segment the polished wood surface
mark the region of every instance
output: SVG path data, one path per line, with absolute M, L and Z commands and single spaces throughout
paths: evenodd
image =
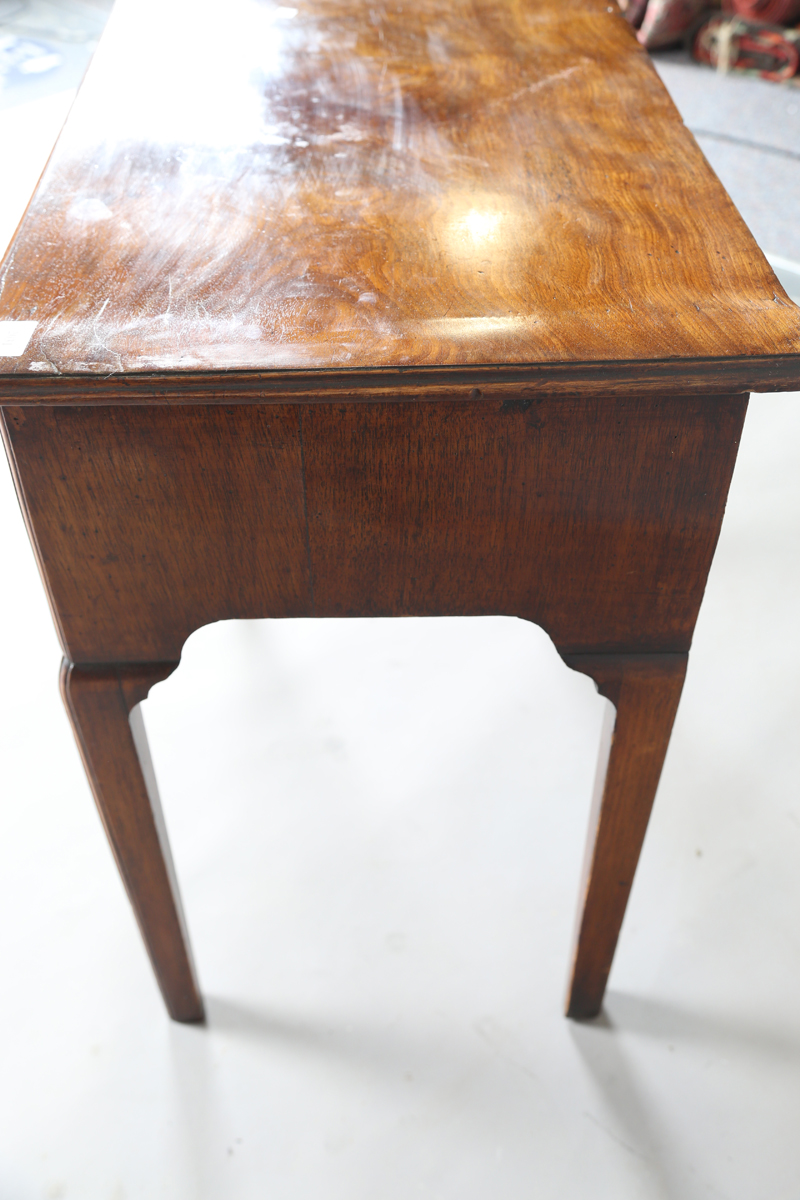
M 187 1022 L 202 1021 L 204 1010 L 197 983 L 155 777 L 139 707 L 152 685 L 167 677 L 177 664 L 155 664 L 130 668 L 81 668 L 64 661 L 61 676 L 62 693 L 99 812 L 170 1015 L 177 1020 Z
M 174 670 L 188 635 L 210 621 L 241 617 L 511 614 L 540 624 L 572 667 L 587 672 L 616 706 L 616 726 L 593 810 L 568 1012 L 589 1017 L 599 1010 L 676 709 L 697 614 L 719 532 L 750 390 L 800 387 L 800 312 L 788 299 L 680 119 L 628 26 L 610 0 L 433 0 L 389 8 L 355 0 L 298 0 L 300 8 L 235 0 L 222 13 L 204 0 L 122 0 L 0 274 L 0 397 L 8 457 L 65 656 L 63 692 L 96 800 L 171 1015 L 197 1021 L 203 1015 L 139 709 L 149 684 Z
M 614 706 L 614 713 L 604 729 L 590 819 L 566 1012 L 573 1018 L 591 1018 L 599 1013 L 685 678 L 688 655 L 659 655 L 567 655 L 567 664 L 593 678 L 599 690 Z
M 296 406 L 96 407 L 7 407 L 4 411 L 6 437 L 66 653 L 73 663 L 176 661 L 190 632 L 211 621 L 239 617 L 458 615 L 509 614 L 540 624 L 562 652 L 688 651 L 718 533 L 746 409 L 746 396 L 662 397 L 496 401 Z
M 683 359 L 720 391 L 746 390 L 765 371 L 783 388 L 800 384 L 800 318 L 687 130 L 617 6 L 604 0 L 424 0 L 412 5 L 378 5 L 366 0 L 299 0 L 297 9 L 256 0 L 235 0 L 221 12 L 203 0 L 121 0 L 2 272 L 0 320 L 37 322 L 26 352 L 0 361 L 5 397 L 21 385 L 27 398 L 75 400 L 75 390 L 49 389 L 36 375 L 157 374 L 162 393 L 177 394 L 183 373 L 219 376 L 238 371 L 295 372 L 294 386 L 313 390 L 316 375 L 334 372 L 441 369 L 441 383 L 467 368 L 537 365 L 539 384 L 574 368 L 573 386 L 593 386 L 620 362 L 636 384 Z

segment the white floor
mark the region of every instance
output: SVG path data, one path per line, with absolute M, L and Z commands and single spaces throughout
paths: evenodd
M 674 735 L 601 1020 L 578 1026 L 560 1016 L 574 906 L 602 706 L 589 681 L 566 670 L 541 631 L 512 620 L 241 623 L 206 628 L 189 641 L 179 673 L 157 689 L 144 707 L 209 1015 L 207 1028 L 176 1027 L 166 1018 L 96 816 L 57 693 L 58 647 L 6 469 L 0 475 L 0 611 L 4 642 L 0 732 L 0 1200 L 412 1200 L 701 1200 L 796 1200 L 800 1195 L 800 636 L 800 396 L 754 397 Z M 16 135 L 18 162 L 34 179 L 61 97 L 1 128 L 0 155 Z M 0 226 L 14 228 L 13 204 L 4 192 Z

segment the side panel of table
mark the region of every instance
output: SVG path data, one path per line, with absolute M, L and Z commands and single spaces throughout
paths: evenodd
M 228 616 L 291 616 L 307 614 L 310 602 L 298 409 L 289 407 L 206 408 L 17 408 L 4 410 L 6 439 L 22 505 L 66 656 L 71 662 L 94 663 L 177 661 L 188 634 L 203 625 Z
M 200 1020 L 202 1012 L 152 770 L 136 705 L 176 665 L 186 636 L 209 621 L 236 617 L 511 614 L 542 624 L 570 666 L 590 675 L 616 708 L 593 808 L 568 1008 L 572 1016 L 591 1016 L 599 1010 L 680 695 L 691 637 L 720 527 L 748 398 L 740 395 L 515 399 L 484 401 L 161 407 L 18 407 L 4 410 L 4 433 L 20 499 L 67 658 L 61 685 L 95 797 L 171 1015 L 181 1020 Z
M 68 659 L 75 663 L 176 662 L 191 631 L 225 618 L 364 615 L 516 615 L 542 625 L 562 652 L 687 652 L 721 521 L 746 406 L 745 396 L 609 397 L 490 401 L 162 407 L 23 407 L 5 409 L 7 440 L 28 521 Z

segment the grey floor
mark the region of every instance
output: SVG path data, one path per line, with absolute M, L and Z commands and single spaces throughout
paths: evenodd
M 7 472 L 0 474 L 0 614 L 4 636 L 0 738 L 0 1200 L 300 1200 L 487 1200 L 706 1200 L 797 1200 L 800 1195 L 800 742 L 800 643 L 796 600 L 800 586 L 800 396 L 753 397 L 676 727 L 601 1020 L 581 1026 L 563 1020 L 561 1005 L 584 832 L 603 706 L 588 680 L 565 669 L 542 631 L 513 620 L 225 623 L 192 636 L 177 674 L 154 690 L 145 712 L 209 1014 L 207 1028 L 180 1028 L 167 1021 L 96 816 L 57 693 L 58 646 Z M 722 80 L 671 55 L 658 64 L 690 126 L 791 150 L 792 91 L 750 80 Z M 766 250 L 791 264 L 799 258 L 795 159 L 697 135 Z M 0 157 L 14 181 L 0 193 L 0 236 L 13 229 L 71 97 L 55 83 L 0 112 Z

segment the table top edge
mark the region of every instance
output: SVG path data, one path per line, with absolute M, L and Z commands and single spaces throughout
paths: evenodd
M 27 372 L 0 375 L 0 405 L 37 404 L 150 403 L 173 404 L 289 401 L 310 403 L 340 398 L 378 401 L 432 397 L 473 398 L 486 391 L 519 394 L 625 392 L 688 394 L 696 392 L 800 391 L 800 353 L 779 355 L 717 358 L 633 360 L 612 362 L 544 363 L 501 365 L 378 368 L 371 370 L 317 370 L 181 372 L 177 371 L 98 374 L 84 373 L 32 376 Z

